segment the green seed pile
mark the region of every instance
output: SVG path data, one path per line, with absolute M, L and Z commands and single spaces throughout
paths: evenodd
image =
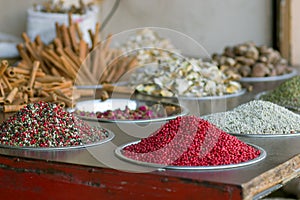
M 272 91 L 268 93 L 261 96 L 260 99 L 262 100 L 269 101 L 288 108 L 290 107 L 296 109 L 300 111 L 300 76 L 296 76 L 284 82 L 277 87 Z
M 9 118 L 0 125 L 0 144 L 5 145 L 21 147 L 63 147 L 78 146 L 98 142 L 108 137 L 108 131 L 100 127 L 91 127 L 85 122 L 76 117 L 72 114 L 66 111 L 61 107 L 55 104 L 43 102 L 39 102 L 37 103 L 29 104 Z
M 255 100 L 241 105 L 230 111 L 211 114 L 209 115 L 203 116 L 203 119 L 207 120 L 221 129 L 229 133 L 248 134 L 289 134 L 300 133 L 300 115 L 294 113 L 290 111 L 285 108 L 275 104 L 271 102 L 259 100 Z

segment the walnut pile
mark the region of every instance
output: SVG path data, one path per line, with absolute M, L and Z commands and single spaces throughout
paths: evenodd
M 217 62 L 218 66 L 226 75 L 236 77 L 234 78 L 249 77 L 262 77 L 277 76 L 289 73 L 292 71 L 292 67 L 289 66 L 287 60 L 281 57 L 279 51 L 265 45 L 260 46 L 256 46 L 254 42 L 246 42 L 246 43 L 225 47 L 222 54 L 213 54 L 212 59 Z

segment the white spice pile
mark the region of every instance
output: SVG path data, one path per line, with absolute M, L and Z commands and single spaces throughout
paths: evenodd
M 211 114 L 201 117 L 204 119 L 215 125 L 219 128 L 229 133 L 250 134 L 287 134 L 300 133 L 300 115 L 294 113 L 284 108 L 273 103 L 266 101 L 258 100 L 254 100 L 247 103 L 241 105 L 230 111 Z

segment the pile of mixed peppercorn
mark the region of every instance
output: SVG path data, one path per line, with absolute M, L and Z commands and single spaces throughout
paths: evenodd
M 43 102 L 39 102 L 37 103 L 29 104 L 9 118 L 0 125 L 0 143 L 3 145 L 22 147 L 66 147 L 82 145 L 98 142 L 108 137 L 108 131 L 99 127 L 91 127 L 86 123 L 56 104 Z

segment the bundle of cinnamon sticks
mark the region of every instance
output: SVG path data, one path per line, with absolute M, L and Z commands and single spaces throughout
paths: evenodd
M 24 42 L 17 46 L 19 53 L 22 59 L 17 66 L 19 68 L 31 68 L 34 61 L 39 61 L 42 72 L 48 75 L 54 76 L 63 77 L 67 80 L 71 80 L 76 85 L 93 85 L 105 83 L 113 83 L 118 81 L 122 75 L 137 64 L 135 57 L 125 56 L 118 50 L 110 48 L 110 44 L 112 39 L 112 35 L 107 36 L 105 40 L 101 41 L 101 37 L 99 32 L 100 28 L 100 23 L 96 23 L 95 27 L 95 31 L 89 30 L 89 33 L 91 42 L 84 40 L 83 36 L 78 23 L 72 21 L 72 13 L 69 13 L 69 25 L 61 24 L 56 23 L 56 37 L 51 44 L 45 45 L 38 35 L 33 42 L 30 40 L 26 33 L 21 34 Z
M 8 60 L 2 60 L 0 64 L 0 103 L 2 104 L 2 108 L 3 112 L 14 112 L 19 110 L 25 106 L 26 104 L 41 101 L 57 103 L 61 106 L 74 107 L 75 101 L 79 96 L 77 92 L 72 88 L 73 84 L 71 80 L 67 80 L 63 77 L 59 76 L 49 75 L 42 71 L 41 67 L 41 63 L 38 61 L 34 61 L 31 68 L 23 67 L 15 67 L 9 66 Z

